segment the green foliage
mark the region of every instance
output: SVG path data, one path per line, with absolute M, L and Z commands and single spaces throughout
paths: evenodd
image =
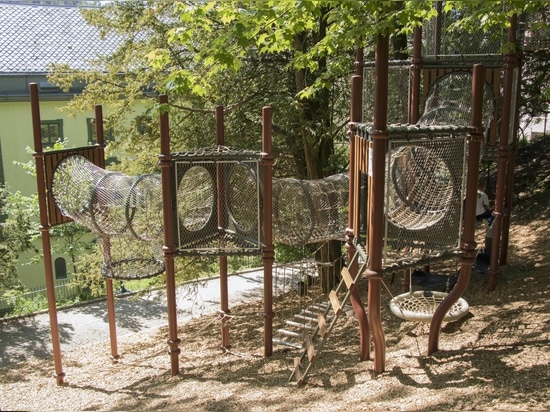
M 33 245 L 33 241 L 39 236 L 39 232 L 33 219 L 36 215 L 37 207 L 37 201 L 36 196 L 30 197 L 23 196 L 20 192 L 11 193 L 7 187 L 2 187 L 0 190 L 0 213 L 5 217 L 5 221 L 0 225 L 0 288 L 8 288 L 12 287 L 16 284 L 17 274 L 17 267 L 19 255 L 23 252 L 30 251 L 38 252 Z
M 12 308 L 10 312 L 10 316 L 27 315 L 47 308 L 48 304 L 46 296 L 42 295 L 38 295 L 33 297 L 28 297 L 25 290 L 22 288 L 17 288 L 6 291 L 3 295 L 3 298 L 8 300 L 11 304 Z
M 342 171 L 347 165 L 345 126 L 349 115 L 349 80 L 357 47 L 365 48 L 366 55 L 371 55 L 379 35 L 388 35 L 396 45 L 424 20 L 433 18 L 437 12 L 432 1 L 284 0 L 244 1 L 220 0 L 216 1 L 133 2 L 116 2 L 98 9 L 82 10 L 88 23 L 99 28 L 103 36 L 117 35 L 121 40 L 119 48 L 110 56 L 96 59 L 96 69 L 84 72 L 62 65 L 53 65 L 50 81 L 66 89 L 79 80 L 86 84 L 85 92 L 70 101 L 65 109 L 72 113 L 85 111 L 97 103 L 106 106 L 105 127 L 114 131 L 116 142 L 108 147 L 109 153 L 117 153 L 121 163 L 116 168 L 128 174 L 158 172 L 158 116 L 161 109 L 169 111 L 171 144 L 174 151 L 183 151 L 215 144 L 213 109 L 220 104 L 225 107 L 225 145 L 256 150 L 260 147 L 261 107 L 269 104 L 273 109 L 274 129 L 275 175 L 315 179 Z M 535 10 L 538 1 L 497 1 L 493 2 L 445 1 L 443 11 L 455 17 L 451 29 L 472 31 L 480 29 L 501 35 L 512 14 Z M 160 107 L 156 97 L 161 93 L 169 95 L 169 107 Z M 217 262 L 202 263 L 196 272 L 207 273 Z M 187 261 L 179 273 L 188 278 Z M 144 108 L 139 114 L 134 111 L 137 106 Z M 406 55 L 409 51 L 398 50 Z

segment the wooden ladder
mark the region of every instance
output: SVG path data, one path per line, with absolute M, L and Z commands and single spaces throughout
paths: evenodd
M 361 258 L 362 261 L 355 277 L 352 276 L 347 267 L 344 267 L 341 272 L 342 278 L 337 287 L 329 293 L 328 302 L 316 305 L 315 309 L 318 309 L 316 319 L 309 316 L 309 320 L 308 330 L 304 330 L 303 335 L 300 335 L 303 339 L 303 345 L 294 344 L 295 348 L 303 349 L 300 355 L 294 359 L 294 368 L 289 378 L 289 382 L 294 378 L 299 386 L 303 383 L 311 368 L 315 360 L 319 355 L 321 350 L 326 342 L 340 315 L 345 312 L 344 307 L 348 304 L 351 294 L 351 289 L 355 284 L 358 277 L 366 270 L 367 260 L 364 250 L 360 245 L 356 245 L 356 252 L 349 263 L 350 266 Z M 345 289 L 346 291 L 341 301 L 338 297 L 342 295 Z M 311 316 L 314 313 L 308 314 L 305 315 Z

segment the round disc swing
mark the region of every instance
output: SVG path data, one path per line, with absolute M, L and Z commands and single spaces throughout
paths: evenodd
M 409 291 L 400 295 L 394 296 L 386 284 L 382 282 L 391 297 L 389 305 L 391 312 L 397 317 L 405 320 L 429 323 L 438 307 L 449 293 L 440 291 L 424 290 L 419 290 L 413 291 L 412 274 L 409 278 Z M 444 316 L 444 321 L 448 322 L 457 320 L 466 315 L 469 311 L 469 305 L 465 299 L 459 298 Z
M 412 291 L 393 297 L 390 302 L 390 309 L 395 316 L 405 320 L 416 321 L 429 323 L 438 307 L 449 293 L 443 292 L 421 290 L 416 291 Z M 444 320 L 448 322 L 460 319 L 468 313 L 469 309 L 469 305 L 462 297 L 458 300 L 445 315 Z

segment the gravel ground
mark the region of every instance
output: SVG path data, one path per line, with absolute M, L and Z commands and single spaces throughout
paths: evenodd
M 372 360 L 358 362 L 358 330 L 354 317 L 341 317 L 303 386 L 288 381 L 297 351 L 277 346 L 272 357 L 263 357 L 263 321 L 258 315 L 262 309 L 261 301 L 233 306 L 230 327 L 232 349 L 227 352 L 220 351 L 221 327 L 217 314 L 209 313 L 180 324 L 181 347 L 179 376 L 171 376 L 166 342 L 167 330 L 165 326 L 153 332 L 139 332 L 120 339 L 121 360 L 117 364 L 109 361 L 109 343 L 104 341 L 65 351 L 63 357 L 66 382 L 58 386 L 53 377 L 53 359 L 29 357 L 25 362 L 0 368 L 0 409 L 5 410 L 210 410 L 214 411 L 305 410 L 340 411 L 344 409 L 365 410 L 544 410 L 550 409 L 550 260 L 546 253 L 534 254 L 528 252 L 534 243 L 547 251 L 550 241 L 546 231 L 538 230 L 541 221 L 534 221 L 532 227 L 514 227 L 509 265 L 502 268 L 496 292 L 486 293 L 487 279 L 481 272 L 473 277 L 465 297 L 470 305 L 470 314 L 458 321 L 444 324 L 441 333 L 439 351 L 427 357 L 428 324 L 403 321 L 393 316 L 387 306 L 389 295 L 383 294 L 383 320 L 387 346 L 385 372 L 372 372 Z M 284 319 L 275 319 L 276 329 Z
M 516 214 L 512 218 L 508 264 L 502 267 L 495 292 L 487 293 L 487 276 L 480 270 L 473 276 L 464 297 L 470 305 L 469 315 L 443 325 L 439 341 L 439 350 L 430 356 L 426 355 L 429 328 L 427 324 L 404 321 L 393 316 L 388 308 L 389 293 L 382 293 L 382 315 L 386 341 L 385 372 L 374 374 L 372 358 L 363 362 L 358 361 L 358 327 L 354 317 L 340 317 L 303 386 L 289 381 L 297 351 L 277 346 L 272 357 L 263 357 L 263 324 L 261 299 L 232 305 L 230 328 L 232 350 L 220 351 L 221 326 L 218 314 L 208 310 L 201 316 L 180 319 L 179 334 L 181 338 L 180 374 L 171 377 L 165 324 L 150 330 L 145 324 L 161 316 L 165 308 L 140 304 L 141 311 L 119 321 L 119 326 L 130 331 L 119 339 L 120 360 L 116 364 L 109 361 L 109 343 L 104 331 L 100 338 L 70 348 L 77 326 L 68 321 L 63 321 L 65 384 L 57 385 L 53 376 L 53 360 L 49 356 L 48 327 L 33 316 L 11 330 L 2 322 L 2 340 L 8 333 L 13 341 L 0 347 L 3 361 L 10 360 L 0 371 L 0 410 L 54 411 L 65 410 L 109 410 L 307 411 L 378 410 L 550 410 L 550 404 L 550 211 L 550 160 L 540 155 L 549 152 L 533 144 L 518 155 Z M 98 312 L 92 307 L 83 310 L 82 322 L 89 322 L 89 312 Z M 293 296 L 283 296 L 279 304 L 292 305 Z M 365 284 L 358 285 L 365 300 Z M 275 329 L 285 320 L 276 317 Z M 28 337 L 40 332 L 34 340 Z M 106 330 L 105 317 L 101 329 Z

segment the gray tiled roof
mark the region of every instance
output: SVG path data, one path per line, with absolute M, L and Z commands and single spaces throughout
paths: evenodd
M 101 40 L 97 29 L 87 24 L 80 13 L 80 9 L 75 7 L 53 6 L 39 6 L 4 4 L 0 3 L 0 73 L 45 73 L 50 63 L 66 63 L 76 69 L 89 69 L 88 61 L 98 55 L 110 55 L 115 49 L 121 38 L 113 37 Z

